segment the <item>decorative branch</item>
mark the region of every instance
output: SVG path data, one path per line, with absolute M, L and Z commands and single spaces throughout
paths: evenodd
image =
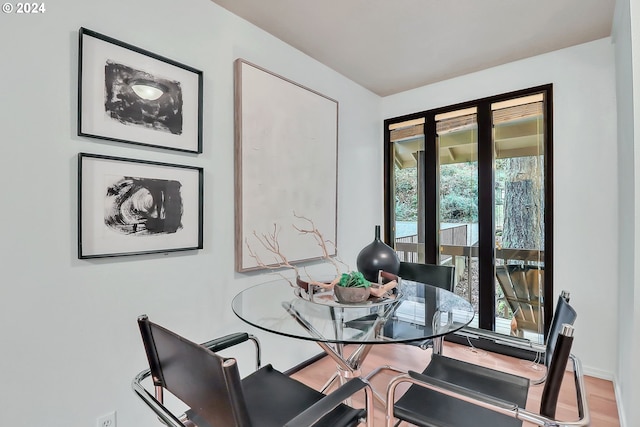
M 370 290 L 371 295 L 372 295 L 379 298 L 383 297 L 394 288 L 398 286 L 398 281 L 397 283 L 396 279 L 385 284 L 376 286 L 372 286 Z
M 311 234 L 314 238 L 321 249 L 323 254 L 322 258 L 323 258 L 330 262 L 334 267 L 338 276 L 341 274 L 340 265 L 341 264 L 349 270 L 348 266 L 337 257 L 337 248 L 334 242 L 325 239 L 321 233 L 316 227 L 313 221 L 301 215 L 297 215 L 294 210 L 293 214 L 295 218 L 306 220 L 310 225 L 310 229 L 306 229 L 300 228 L 295 225 L 292 226 L 300 233 L 306 235 Z M 327 243 L 332 245 L 336 252 L 335 258 L 330 256 L 327 247 Z
M 273 223 L 273 232 L 265 234 L 258 234 L 254 229 L 253 234 L 263 248 L 273 255 L 273 262 L 266 262 L 254 251 L 249 242 L 248 238 L 245 239 L 245 244 L 248 250 L 248 255 L 255 260 L 259 267 L 271 270 L 277 270 L 283 268 L 289 268 L 294 270 L 296 277 L 300 277 L 300 269 L 290 262 L 287 258 L 281 251 L 278 239 L 279 231 L 277 224 Z M 340 279 L 341 275 L 340 264 L 348 268 L 348 266 L 338 258 L 336 245 L 329 240 L 325 240 L 321 233 L 316 227 L 313 221 L 303 216 L 298 215 L 293 212 L 295 218 L 307 221 L 310 225 L 310 229 L 298 227 L 292 223 L 293 228 L 301 234 L 313 236 L 322 251 L 322 258 L 330 262 L 334 266 L 337 278 L 330 283 L 325 283 L 311 280 L 307 283 L 327 289 L 333 288 Z M 326 244 L 331 244 L 335 250 L 337 256 L 331 257 Z M 290 286 L 297 287 L 291 280 L 281 273 L 275 272 L 289 282 Z M 311 278 L 304 267 L 305 275 Z
M 255 230 L 253 234 L 260 244 L 269 252 L 274 255 L 274 263 L 266 264 L 252 248 L 247 238 L 245 241 L 248 250 L 249 256 L 253 258 L 259 266 L 266 269 L 275 270 L 280 269 L 285 267 L 293 269 L 297 276 L 299 276 L 299 269 L 294 265 L 290 263 L 286 257 L 280 250 L 278 239 L 278 235 L 279 231 L 277 226 L 274 222 L 272 233 L 258 235 L 258 234 Z M 278 274 L 289 282 L 291 286 L 295 287 L 296 285 L 288 278 L 280 273 L 276 273 Z

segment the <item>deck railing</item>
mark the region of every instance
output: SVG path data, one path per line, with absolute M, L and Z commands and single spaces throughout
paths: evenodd
M 395 248 L 401 261 L 414 262 L 418 262 L 424 257 L 424 244 L 418 242 L 418 235 L 411 235 L 402 237 L 396 239 L 395 244 Z M 440 244 L 445 245 L 466 246 L 468 241 L 468 224 L 461 224 L 459 225 L 446 228 L 440 231 Z M 441 259 L 441 263 L 445 264 L 447 259 Z
M 472 302 L 473 271 L 470 267 L 473 258 L 478 258 L 478 246 L 467 246 L 466 241 L 466 226 L 462 225 L 441 231 L 441 264 L 455 266 L 458 271 L 461 265 L 465 267 L 462 274 L 466 274 L 467 292 L 468 301 Z M 544 265 L 544 251 L 529 249 L 496 248 L 495 257 L 499 264 L 506 264 L 512 261 L 519 261 L 525 264 Z M 401 261 L 419 262 L 421 253 L 424 253 L 424 244 L 417 241 L 417 235 L 396 239 L 396 251 Z M 462 240 L 463 235 L 465 240 L 461 245 Z

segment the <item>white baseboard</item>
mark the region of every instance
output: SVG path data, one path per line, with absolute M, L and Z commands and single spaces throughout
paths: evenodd
M 618 415 L 621 427 L 631 426 L 626 422 L 624 407 L 623 406 L 624 402 L 621 396 L 621 391 L 618 385 L 618 382 L 615 378 L 613 382 L 615 396 L 618 410 Z
M 626 421 L 624 416 L 625 412 L 623 406 L 623 401 L 621 398 L 621 393 L 616 376 L 613 373 L 587 366 L 583 366 L 583 371 L 584 375 L 593 377 L 605 380 L 612 382 L 615 396 L 618 413 L 618 417 L 620 422 L 620 427 L 624 427 L 629 426 Z
M 612 372 L 603 370 L 589 366 L 584 366 L 583 364 L 583 369 L 584 375 L 606 380 L 611 381 L 615 384 L 615 377 Z

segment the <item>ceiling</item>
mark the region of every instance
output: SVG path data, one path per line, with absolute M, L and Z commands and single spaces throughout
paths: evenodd
M 385 96 L 499 65 L 609 36 L 612 28 L 615 0 L 320 0 L 211 0 L 217 4 L 250 22 L 380 96 Z

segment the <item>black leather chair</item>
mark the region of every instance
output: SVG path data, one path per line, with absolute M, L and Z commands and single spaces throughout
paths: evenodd
M 455 269 L 451 266 L 406 262 L 401 262 L 399 271 L 397 276 L 381 271 L 380 274 L 383 279 L 392 280 L 402 279 L 424 283 L 453 292 L 455 284 Z M 417 346 L 423 349 L 433 348 L 434 353 L 441 353 L 442 349 L 442 338 L 436 340 L 430 339 L 406 342 L 408 344 Z M 388 325 L 394 330 L 387 329 L 384 333 L 388 335 L 393 334 L 394 337 L 402 337 L 402 324 L 395 322 Z M 416 296 L 424 298 L 424 294 L 420 294 L 420 287 Z
M 236 333 L 199 345 L 149 321 L 147 315 L 139 316 L 138 322 L 150 368 L 137 375 L 132 384 L 134 391 L 158 416 L 166 425 L 174 427 L 187 427 L 195 425 L 199 427 L 303 427 L 318 426 L 335 427 L 340 426 L 349 427 L 364 423 L 371 427 L 373 418 L 369 412 L 373 410 L 371 388 L 365 380 L 354 378 L 329 395 L 325 395 L 279 372 L 270 365 L 266 365 L 244 378 L 240 378 L 236 359 L 222 357 L 215 352 L 254 339 L 258 350 L 259 342 L 247 333 Z M 185 414 L 177 416 L 164 405 L 162 396 L 165 389 L 189 407 Z M 362 389 L 366 394 L 366 404 L 364 409 L 357 409 L 341 403 Z M 148 375 L 152 377 L 156 392 L 153 396 L 141 383 Z
M 453 291 L 454 285 L 454 267 L 441 265 L 406 262 L 401 262 L 398 276 L 404 279 L 426 283 L 446 290 Z
M 541 413 L 534 413 L 525 409 L 530 383 L 530 379 L 435 354 L 426 369 L 421 373 L 411 371 L 393 379 L 389 385 L 387 395 L 387 426 L 392 426 L 394 418 L 398 420 L 397 425 L 404 421 L 423 427 L 459 426 L 502 427 L 522 426 L 522 419 L 541 426 L 561 425 L 555 419 L 555 406 L 568 359 L 572 360 L 579 416 L 579 420 L 571 422 L 572 427 L 590 424 L 582 371 L 579 360 L 570 353 L 573 330 L 572 326 L 577 314 L 562 295 L 558 300 L 550 333 L 547 340 L 545 359 L 547 367 L 547 376 L 542 396 Z M 398 385 L 407 382 L 412 384 L 404 395 L 395 402 L 395 390 Z

